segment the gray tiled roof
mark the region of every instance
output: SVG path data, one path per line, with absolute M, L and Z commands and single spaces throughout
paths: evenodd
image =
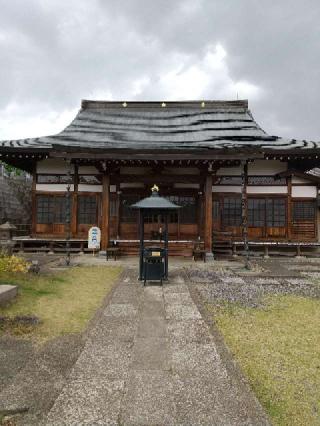
M 44 150 L 59 149 L 68 150 L 68 148 L 83 150 L 90 149 L 112 150 L 121 149 L 143 150 L 148 149 L 165 150 L 224 149 L 234 149 L 248 148 L 260 150 L 271 150 L 320 149 L 320 143 L 286 139 L 268 135 L 255 121 L 248 108 L 247 101 L 207 101 L 202 106 L 200 101 L 182 102 L 168 102 L 163 108 L 160 102 L 128 102 L 125 107 L 119 102 L 82 101 L 82 107 L 73 121 L 61 133 L 51 136 L 16 140 L 0 141 L 0 152 L 9 149 L 39 149 Z

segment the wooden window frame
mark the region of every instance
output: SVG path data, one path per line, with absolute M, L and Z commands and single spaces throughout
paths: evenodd
M 240 227 L 242 224 L 242 212 L 241 195 L 239 194 L 226 194 L 226 195 L 222 197 L 221 210 L 221 224 L 222 228 L 235 227 Z M 234 212 L 238 211 L 239 215 L 227 215 L 226 210 L 228 211 L 225 204 L 226 199 L 230 199 L 236 201 L 236 206 L 231 209 Z M 232 221 L 232 218 L 236 218 L 237 219 Z
M 36 193 L 36 223 L 39 224 L 44 225 L 57 224 L 61 224 L 66 225 L 66 214 L 67 202 L 66 193 L 53 194 L 51 193 Z M 48 216 L 46 221 L 42 220 L 39 220 L 39 200 L 41 197 L 49 199 L 49 205 Z M 70 210 L 72 210 L 72 200 L 70 197 Z M 61 200 L 63 200 L 65 204 L 62 208 Z M 57 204 L 56 200 L 60 200 Z M 52 211 L 50 213 L 50 207 Z
M 80 192 L 78 193 L 77 202 L 77 224 L 80 225 L 98 225 L 99 221 L 99 197 L 100 193 L 92 193 Z M 85 214 L 89 214 L 87 213 L 80 212 L 81 200 L 85 198 L 90 198 L 95 200 L 95 213 L 90 212 L 90 214 L 95 214 L 95 220 L 90 220 L 93 219 L 83 221 L 82 218 L 80 221 L 80 215 Z
M 311 221 L 315 222 L 317 217 L 317 200 L 314 198 L 292 198 L 291 201 L 292 206 L 291 209 L 291 219 L 292 223 L 300 223 L 306 221 Z M 313 209 L 313 213 L 314 213 L 312 218 L 301 218 L 301 217 L 297 219 L 295 216 L 295 204 L 297 203 L 312 203 L 314 208 Z

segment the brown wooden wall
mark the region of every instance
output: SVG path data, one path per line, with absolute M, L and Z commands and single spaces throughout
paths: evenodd
M 307 201 L 315 204 L 315 212 L 317 212 L 316 199 L 293 199 L 289 196 L 283 195 L 253 195 L 249 194 L 247 199 L 256 198 L 280 198 L 285 200 L 286 220 L 285 226 L 248 226 L 248 236 L 250 240 L 272 240 L 313 241 L 317 239 L 317 213 L 312 219 L 304 220 L 293 220 L 292 212 L 294 203 Z M 214 238 L 228 238 L 241 239 L 242 235 L 241 218 L 239 224 L 225 224 L 223 216 L 223 203 L 226 198 L 235 197 L 241 198 L 240 194 L 224 193 L 214 193 L 212 210 L 213 216 L 212 223 Z M 201 194 L 197 199 L 197 212 L 195 223 L 169 223 L 169 239 L 174 240 L 197 240 L 199 235 L 204 239 L 205 224 L 204 215 L 205 197 Z M 109 223 L 110 239 L 138 240 L 138 222 L 120 222 L 120 196 L 116 193 L 110 193 L 110 218 Z M 70 194 L 74 201 L 81 195 L 91 195 L 96 197 L 97 203 L 96 222 L 88 224 L 77 224 L 74 208 L 71 220 L 71 237 L 87 239 L 88 229 L 94 225 L 101 227 L 102 214 L 101 207 L 102 193 L 84 193 Z M 33 221 L 34 236 L 63 238 L 67 236 L 68 228 L 64 223 L 37 223 L 36 209 L 34 206 Z M 159 223 L 146 223 L 145 228 L 147 238 L 151 238 L 152 232 L 157 232 L 159 228 Z M 44 192 L 35 192 L 35 200 L 38 195 L 52 195 L 52 193 Z M 54 196 L 65 196 L 62 192 Z

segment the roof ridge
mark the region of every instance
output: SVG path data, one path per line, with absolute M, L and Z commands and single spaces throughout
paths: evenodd
M 81 109 L 85 110 L 90 109 L 120 108 L 167 108 L 194 108 L 196 107 L 200 109 L 223 107 L 226 108 L 241 108 L 248 109 L 248 99 L 240 100 L 195 100 L 173 101 L 123 101 L 93 100 L 89 100 L 85 99 L 81 101 Z

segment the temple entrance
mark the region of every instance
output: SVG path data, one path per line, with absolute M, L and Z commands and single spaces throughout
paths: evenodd
M 201 203 L 202 201 L 197 191 L 185 191 L 181 193 L 177 191 L 169 194 L 162 191 L 163 194 L 167 199 L 182 207 L 177 211 L 173 211 L 168 214 L 168 228 L 169 240 L 195 240 L 199 236 L 200 230 L 199 224 L 201 223 Z M 139 215 L 137 211 L 130 209 L 130 206 L 142 199 L 144 195 L 147 195 L 147 190 L 145 194 L 131 194 L 127 192 L 120 193 L 120 222 L 119 227 L 120 231 L 119 235 L 121 239 L 125 238 L 138 239 L 139 219 Z M 145 227 L 145 236 L 149 239 L 159 239 L 159 234 L 163 228 L 164 222 L 164 218 L 159 214 L 150 214 L 145 215 L 144 219 Z

